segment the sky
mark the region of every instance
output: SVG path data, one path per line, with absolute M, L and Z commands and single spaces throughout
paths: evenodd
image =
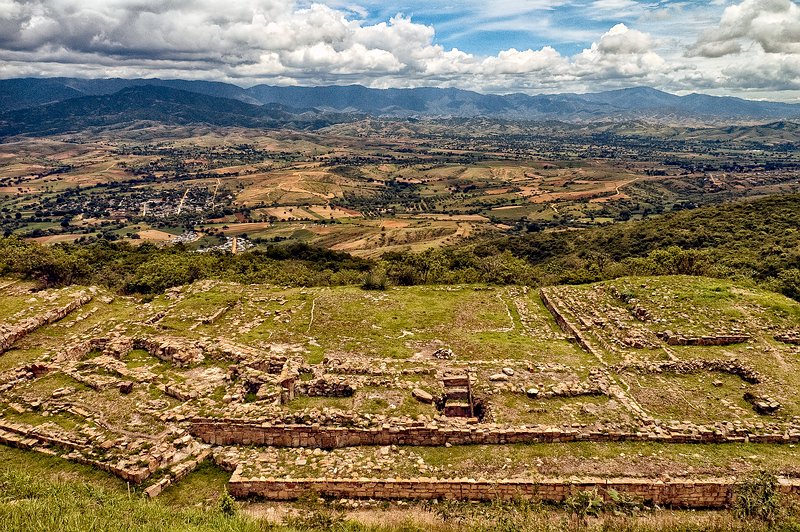
M 281 85 L 361 84 L 377 88 L 430 86 L 462 88 L 487 93 L 531 93 L 588 92 L 634 86 L 649 86 L 679 94 L 695 92 L 760 99 L 800 102 L 800 5 L 792 0 L 459 0 L 317 0 L 0 0 L 0 78 L 26 77 L 149 77 L 216 80 L 247 86 L 262 83 Z

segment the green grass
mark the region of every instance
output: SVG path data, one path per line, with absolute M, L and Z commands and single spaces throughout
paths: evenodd
M 351 397 L 319 397 L 297 396 L 294 400 L 290 401 L 286 406 L 289 411 L 298 411 L 306 409 L 336 408 L 346 410 L 351 410 L 354 399 Z
M 92 468 L 58 458 L 0 446 L 0 522 L 4 531 L 123 531 L 157 531 L 168 530 L 191 531 L 242 531 L 285 530 L 243 516 L 227 517 L 217 510 L 216 501 L 222 482 L 222 474 L 211 466 L 202 466 L 185 480 L 185 484 L 166 490 L 162 497 L 153 501 L 145 499 L 141 492 L 115 477 Z
M 227 483 L 231 474 L 221 469 L 209 461 L 205 461 L 186 477 L 178 483 L 171 486 L 162 492 L 159 496 L 159 501 L 173 507 L 186 508 L 211 508 L 218 502 L 221 495 L 226 491 Z
M 442 468 L 450 477 L 489 478 L 534 478 L 538 476 L 597 476 L 604 477 L 649 475 L 655 477 L 666 475 L 675 476 L 680 473 L 694 477 L 741 476 L 751 471 L 761 469 L 792 475 L 800 470 L 796 458 L 797 450 L 786 445 L 758 444 L 710 444 L 706 445 L 680 444 L 664 444 L 644 442 L 607 443 L 572 442 L 556 444 L 522 444 L 490 446 L 416 447 L 406 449 L 423 457 L 426 464 Z

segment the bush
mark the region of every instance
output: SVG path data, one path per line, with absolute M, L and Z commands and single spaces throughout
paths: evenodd
M 224 515 L 231 517 L 235 515 L 237 509 L 235 500 L 229 493 L 226 489 L 220 497 L 218 504 L 219 511 Z
M 370 270 L 364 277 L 361 287 L 366 290 L 386 290 L 389 285 L 388 278 L 385 271 L 381 270 Z
M 762 471 L 754 474 L 738 483 L 734 489 L 732 511 L 735 516 L 740 519 L 755 519 L 773 523 L 779 518 L 781 511 L 781 498 L 779 490 L 777 476 L 768 472 Z
M 583 490 L 567 498 L 564 502 L 565 508 L 583 522 L 589 517 L 597 517 L 604 511 L 604 503 L 603 499 L 596 490 Z

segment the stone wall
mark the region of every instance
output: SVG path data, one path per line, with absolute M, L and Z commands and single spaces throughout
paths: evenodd
M 618 364 L 610 368 L 618 372 L 629 371 L 640 373 L 662 373 L 691 374 L 705 371 L 725 373 L 737 376 L 751 384 L 758 384 L 763 380 L 762 376 L 756 371 L 735 359 L 726 360 L 720 359 L 694 359 L 692 360 L 668 361 L 643 361 Z
M 33 450 L 47 454 L 56 454 L 53 447 L 60 448 L 68 452 L 62 455 L 63 458 L 101 469 L 127 481 L 139 484 L 152 474 L 158 466 L 155 462 L 143 467 L 121 467 L 113 463 L 103 462 L 86 457 L 80 452 L 87 449 L 85 445 L 37 433 L 35 428 L 29 429 L 22 426 L 16 426 L 8 422 L 0 422 L 0 444 L 22 449 Z
M 708 426 L 685 424 L 676 427 L 652 425 L 637 429 L 562 427 L 541 426 L 512 428 L 495 425 L 477 425 L 454 428 L 431 426 L 387 426 L 371 428 L 331 427 L 316 425 L 276 425 L 245 421 L 194 419 L 190 427 L 190 433 L 207 443 L 215 445 L 254 445 L 287 447 L 336 448 L 357 446 L 394 445 L 429 446 L 481 444 L 486 445 L 522 443 L 596 442 L 648 441 L 666 443 L 800 443 L 800 426 L 791 425 L 770 431 L 766 429 L 757 430 L 723 424 Z
M 341 378 L 337 379 L 329 376 L 330 377 L 317 379 L 305 382 L 298 382 L 296 385 L 296 393 L 313 397 L 352 397 L 355 392 L 354 386 L 345 379 Z
M 179 367 L 186 367 L 192 364 L 201 363 L 204 359 L 203 348 L 196 343 L 182 338 L 174 337 L 154 337 L 152 338 L 138 338 L 134 340 L 133 345 L 134 349 L 144 349 L 152 355 L 160 359 L 173 364 Z
M 800 332 L 794 331 L 776 335 L 773 337 L 778 341 L 788 344 L 793 345 L 800 345 Z
M 209 449 L 203 449 L 198 455 L 193 457 L 170 468 L 169 475 L 163 478 L 154 484 L 144 490 L 146 495 L 151 498 L 155 497 L 168 487 L 178 482 L 187 476 L 192 472 L 204 461 L 210 456 L 211 452 Z
M 558 307 L 558 299 L 557 295 L 551 293 L 547 287 L 542 287 L 539 291 L 540 296 L 545 307 L 550 312 L 561 329 L 567 335 L 569 340 L 577 342 L 583 349 L 597 358 L 601 363 L 605 365 L 603 354 L 588 342 L 586 338 L 580 331 L 579 327 L 572 322 Z M 602 341 L 606 349 L 611 350 L 605 341 Z
M 53 323 L 62 319 L 74 311 L 92 300 L 92 296 L 88 293 L 84 293 L 74 300 L 62 307 L 47 311 L 39 315 L 30 317 L 25 319 L 11 327 L 8 331 L 0 335 L 0 355 L 9 349 L 13 344 L 37 329 L 43 326 Z
M 540 289 L 539 293 L 544 305 L 553 316 L 556 322 L 559 326 L 571 339 L 576 341 L 581 337 L 579 333 L 578 328 L 574 325 L 560 312 L 547 289 L 544 287 Z
M 405 499 L 445 499 L 486 501 L 495 500 L 529 500 L 559 502 L 580 491 L 596 490 L 607 499 L 611 489 L 642 502 L 667 507 L 698 508 L 723 508 L 731 503 L 734 482 L 728 479 L 682 480 L 665 481 L 635 478 L 570 480 L 562 479 L 522 480 L 422 479 L 303 479 L 243 478 L 238 469 L 232 476 L 228 486 L 231 494 L 236 497 L 261 497 L 272 500 L 293 500 L 310 493 L 338 498 Z M 786 493 L 800 494 L 800 481 L 780 479 L 780 490 Z
M 745 342 L 749 340 L 751 336 L 739 334 L 722 334 L 693 337 L 689 337 L 682 335 L 673 333 L 669 331 L 657 333 L 657 336 L 671 346 L 721 346 L 732 345 Z

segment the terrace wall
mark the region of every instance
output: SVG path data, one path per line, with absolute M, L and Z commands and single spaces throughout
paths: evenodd
M 13 344 L 34 331 L 43 326 L 59 321 L 77 309 L 88 303 L 92 300 L 92 296 L 88 294 L 81 294 L 78 298 L 74 300 L 62 307 L 46 311 L 41 314 L 27 318 L 19 323 L 15 324 L 6 332 L 0 335 L 0 354 L 10 349 Z
M 665 507 L 698 508 L 721 508 L 730 505 L 733 495 L 734 481 L 727 479 L 681 480 L 661 481 L 657 480 L 632 478 L 571 480 L 566 479 L 522 480 L 420 479 L 304 479 L 242 478 L 237 469 L 229 483 L 229 492 L 236 497 L 261 497 L 272 500 L 290 500 L 299 498 L 309 493 L 339 498 L 408 499 L 444 499 L 481 501 L 500 500 L 528 500 L 559 502 L 580 491 L 597 490 L 601 496 L 608 498 L 611 489 L 640 501 Z M 800 481 L 780 479 L 780 490 L 788 494 L 800 495 Z
M 356 446 L 395 445 L 430 446 L 479 444 L 483 445 L 525 443 L 593 442 L 642 442 L 646 441 L 668 443 L 800 443 L 800 426 L 786 426 L 780 430 L 757 432 L 744 428 L 725 429 L 715 426 L 684 425 L 676 431 L 654 426 L 637 430 L 599 429 L 542 426 L 515 428 L 487 425 L 459 428 L 448 428 L 424 426 L 360 428 L 350 427 L 330 427 L 318 425 L 278 425 L 243 421 L 194 419 L 190 427 L 191 434 L 212 445 L 254 445 L 284 447 L 337 448 Z

